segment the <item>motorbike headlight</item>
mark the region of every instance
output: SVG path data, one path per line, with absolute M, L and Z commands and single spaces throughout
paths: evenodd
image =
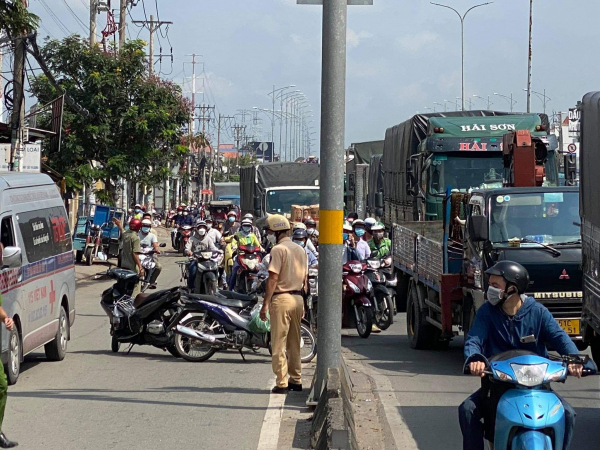
M 514 379 L 509 375 L 504 372 L 497 370 L 494 371 L 497 377 L 502 381 L 506 382 L 510 381 L 514 381 Z
M 367 260 L 367 264 L 368 264 L 370 268 L 377 269 L 381 268 L 381 264 L 380 260 L 376 260 L 372 259 L 374 260 Z
M 353 273 L 361 273 L 362 271 L 362 264 L 350 264 L 350 269 L 351 269 Z
M 349 280 L 347 280 L 347 283 L 350 288 L 352 288 L 355 293 L 359 293 L 361 292 L 357 285 Z
M 244 261 L 249 270 L 253 270 L 257 267 L 258 263 L 259 262 L 255 259 L 249 259 Z
M 211 259 L 212 257 L 212 252 L 208 251 L 210 252 L 201 252 L 201 255 L 203 259 Z
M 510 365 L 516 377 L 516 381 L 523 386 L 532 387 L 540 385 L 544 382 L 544 380 L 548 364 L 542 364 L 528 365 L 516 364 L 514 363 Z
M 314 268 L 309 268 L 308 272 L 308 276 L 310 277 L 314 277 L 318 276 L 318 269 Z
M 367 280 L 367 289 L 366 287 L 367 292 L 371 292 L 373 288 L 371 281 L 368 278 Z
M 547 375 L 545 379 L 545 381 L 552 382 L 559 381 L 563 379 L 566 375 L 567 370 L 568 369 L 564 368 L 558 371 Z

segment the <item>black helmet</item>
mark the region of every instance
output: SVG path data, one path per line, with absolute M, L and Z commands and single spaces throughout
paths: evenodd
M 314 219 L 310 218 L 309 218 L 304 221 L 305 226 L 316 226 L 316 221 Z
M 308 235 L 305 229 L 304 229 L 299 228 L 295 230 L 293 234 L 293 238 L 298 239 L 307 239 L 308 237 Z
M 529 284 L 529 276 L 527 270 L 521 264 L 511 261 L 505 260 L 499 262 L 484 272 L 488 275 L 494 275 L 503 277 L 507 284 L 512 284 L 517 288 L 518 294 L 524 294 Z

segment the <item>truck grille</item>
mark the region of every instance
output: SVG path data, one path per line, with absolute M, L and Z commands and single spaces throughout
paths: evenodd
M 579 298 L 579 301 L 567 302 L 550 302 L 540 301 L 551 313 L 555 318 L 580 318 L 582 314 L 582 303 Z

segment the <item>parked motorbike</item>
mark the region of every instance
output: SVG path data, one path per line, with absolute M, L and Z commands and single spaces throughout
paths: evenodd
M 151 294 L 142 293 L 133 298 L 131 297 L 134 287 L 140 280 L 139 275 L 132 271 L 119 268 L 111 268 L 105 274 L 116 281 L 114 285 L 103 292 L 100 304 L 110 320 L 112 341 L 111 348 L 113 352 L 118 352 L 121 344 L 126 342 L 132 345 L 150 345 L 168 351 L 176 357 L 180 356 L 175 347 L 175 336 L 173 329 L 181 318 L 182 308 L 178 303 L 180 296 L 178 287 L 157 291 Z
M 238 350 L 245 361 L 242 349 L 270 348 L 270 333 L 262 333 L 258 334 L 250 331 L 249 324 L 252 316 L 258 313 L 262 306 L 255 295 L 246 295 L 230 291 L 220 291 L 217 295 L 211 296 L 187 294 L 182 294 L 181 299 L 188 316 L 183 316 L 183 320 L 176 326 L 175 346 L 180 355 L 188 361 L 197 362 L 205 361 L 211 358 L 218 349 L 233 349 Z M 316 340 L 310 329 L 310 325 L 303 319 L 301 326 L 301 360 L 305 363 L 311 361 L 316 354 Z
M 366 271 L 367 265 L 355 260 L 346 262 L 343 267 L 343 274 L 342 293 L 343 297 L 342 312 L 342 327 L 347 328 L 357 327 L 356 328 L 361 338 L 368 338 L 372 330 L 373 320 L 373 309 L 370 301 L 370 297 L 373 290 L 371 282 L 364 272 Z
M 310 326 L 312 332 L 317 336 L 317 323 L 318 301 L 318 264 L 316 264 L 309 266 L 308 273 L 308 293 L 305 297 L 305 317 Z
M 88 233 L 86 237 L 86 240 L 84 252 L 85 260 L 87 265 L 91 266 L 95 257 L 97 256 L 98 252 L 102 250 L 102 225 L 96 224 L 91 223 L 88 228 Z
M 259 265 L 262 259 L 260 251 L 260 247 L 256 247 L 251 245 L 239 245 L 237 249 L 237 256 L 236 256 L 239 266 L 236 276 L 236 281 L 234 289 L 237 292 L 244 294 L 251 292 L 251 288 L 257 273 L 259 269 Z
M 488 441 L 488 446 L 497 450 L 522 449 L 562 449 L 565 430 L 565 412 L 560 399 L 552 390 L 550 386 L 551 382 L 566 382 L 569 364 L 583 364 L 583 376 L 597 375 L 597 366 L 587 355 L 574 355 L 546 358 L 525 350 L 512 350 L 494 356 L 488 360 L 481 355 L 466 361 L 463 373 L 470 374 L 469 363 L 478 360 L 486 364 L 485 374 L 491 381 L 492 399 L 495 393 L 501 396 L 496 408 L 493 445 Z
M 192 257 L 185 261 L 177 261 L 176 263 L 180 266 L 181 274 L 181 281 L 189 279 L 189 264 L 194 258 L 197 262 L 197 270 L 194 282 L 194 294 L 199 294 L 212 295 L 216 294 L 218 290 L 219 274 L 219 268 L 223 259 L 223 253 L 221 250 L 209 251 L 194 253 Z
M 366 263 L 367 267 L 365 274 L 369 279 L 373 287 L 371 298 L 373 308 L 375 324 L 382 330 L 389 328 L 393 322 L 393 303 L 392 294 L 387 285 L 387 276 L 383 269 L 386 267 L 386 259 L 380 259 L 374 256 L 367 259 Z M 391 257 L 389 263 L 391 266 Z

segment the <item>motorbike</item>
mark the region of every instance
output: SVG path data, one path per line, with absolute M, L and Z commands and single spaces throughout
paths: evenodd
M 317 319 L 318 297 L 318 264 L 315 264 L 308 267 L 308 293 L 305 297 L 304 303 L 305 309 L 305 317 L 310 326 L 312 332 L 317 336 Z
M 223 259 L 223 253 L 221 250 L 213 251 L 196 252 L 186 261 L 177 261 L 176 263 L 180 266 L 181 274 L 181 281 L 189 279 L 189 265 L 192 259 L 197 260 L 197 271 L 194 282 L 194 294 L 201 294 L 212 295 L 216 294 L 218 290 L 219 274 L 219 267 Z
M 179 253 L 183 253 L 186 245 L 192 233 L 193 229 L 192 225 L 184 225 L 177 228 L 174 234 L 172 232 L 172 240 L 173 248 L 179 252 Z
M 371 282 L 365 274 L 367 265 L 359 261 L 352 260 L 343 265 L 342 300 L 342 327 L 347 328 L 357 327 L 356 328 L 360 337 L 364 338 L 368 338 L 372 331 L 373 319 L 373 308 L 370 301 L 370 297 L 373 290 Z
M 365 274 L 369 279 L 373 287 L 371 298 L 373 306 L 374 318 L 375 323 L 381 330 L 385 330 L 390 327 L 393 322 L 393 303 L 392 293 L 388 288 L 388 276 L 384 270 L 388 265 L 391 266 L 391 257 L 381 259 L 377 257 L 373 256 L 366 260 L 367 267 Z
M 103 225 L 90 223 L 88 229 L 88 233 L 86 237 L 85 248 L 83 253 L 87 265 L 90 266 L 92 265 L 94 259 L 102 249 L 102 229 Z
M 236 276 L 235 291 L 243 294 L 251 292 L 251 288 L 257 273 L 259 269 L 259 265 L 262 259 L 260 251 L 260 247 L 256 247 L 251 245 L 239 245 L 237 248 L 237 259 L 239 266 Z
M 152 272 L 153 272 L 156 266 L 157 260 L 157 254 L 153 247 L 147 246 L 142 246 L 141 248 L 142 252 L 139 256 L 141 264 L 146 274 L 146 279 L 151 279 Z M 166 243 L 162 243 L 158 246 L 162 248 L 166 247 Z M 155 288 L 148 285 L 147 287 L 145 283 L 144 287 L 152 289 Z M 144 280 L 141 281 L 144 283 Z
M 167 215 L 165 219 L 165 227 L 169 228 L 173 226 L 176 215 L 175 211 L 171 210 Z
M 260 348 L 266 348 L 270 350 L 270 333 L 255 333 L 250 330 L 249 325 L 251 318 L 260 311 L 262 304 L 258 302 L 258 297 L 254 295 L 247 295 L 229 291 L 221 291 L 216 295 L 212 296 L 188 294 L 182 294 L 181 300 L 188 315 L 176 326 L 175 346 L 180 355 L 188 361 L 201 362 L 208 360 L 220 349 L 237 349 L 244 360 L 243 348 L 255 351 Z M 303 318 L 301 326 L 301 359 L 303 363 L 310 362 L 316 354 L 316 340 L 308 325 Z
M 597 375 L 597 367 L 588 355 L 568 355 L 547 359 L 527 350 L 512 350 L 494 356 L 488 360 L 480 355 L 466 361 L 463 373 L 470 374 L 469 363 L 475 361 L 483 361 L 486 365 L 485 375 L 490 381 L 492 398 L 494 398 L 494 391 L 501 396 L 496 408 L 493 436 L 493 446 L 488 440 L 487 447 L 498 450 L 521 449 L 531 449 L 550 450 L 563 448 L 564 435 L 565 413 L 561 400 L 552 390 L 550 386 L 552 382 L 566 382 L 569 364 L 583 364 L 583 376 Z M 486 425 L 486 431 L 492 429 Z
M 150 345 L 167 351 L 176 357 L 180 356 L 175 347 L 175 334 L 173 330 L 181 318 L 182 308 L 178 303 L 180 296 L 178 287 L 157 291 L 151 294 L 141 293 L 132 299 L 131 295 L 136 284 L 141 280 L 136 272 L 119 268 L 111 268 L 105 274 L 116 281 L 114 285 L 103 292 L 101 298 L 101 306 L 110 320 L 111 349 L 114 353 L 118 352 L 121 344 L 126 343 L 131 344 L 130 350 L 135 345 Z

